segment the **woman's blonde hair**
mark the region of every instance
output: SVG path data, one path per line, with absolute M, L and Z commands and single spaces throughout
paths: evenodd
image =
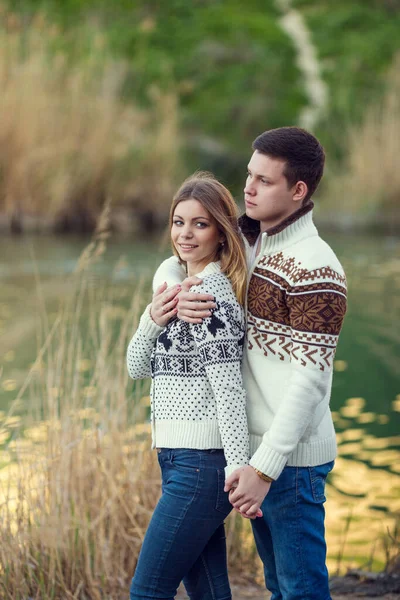
M 175 195 L 172 202 L 169 219 L 170 231 L 173 224 L 173 215 L 178 204 L 183 201 L 191 199 L 198 200 L 215 220 L 219 231 L 225 238 L 224 242 L 218 247 L 216 259 L 220 261 L 222 272 L 229 278 L 238 301 L 243 305 L 245 300 L 247 285 L 247 268 L 244 243 L 238 225 L 238 210 L 230 191 L 216 179 L 210 172 L 197 172 L 185 180 Z M 180 258 L 178 253 L 173 245 L 174 254 Z

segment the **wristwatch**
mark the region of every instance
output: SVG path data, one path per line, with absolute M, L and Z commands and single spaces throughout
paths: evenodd
M 258 476 L 264 481 L 271 483 L 274 481 L 272 478 L 267 475 L 266 475 L 257 469 L 253 467 Z

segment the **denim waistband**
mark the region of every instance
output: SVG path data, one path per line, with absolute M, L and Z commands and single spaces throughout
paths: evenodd
M 226 467 L 226 462 L 223 449 L 197 449 L 175 448 L 157 448 L 159 462 L 164 464 L 169 463 L 173 463 L 178 460 L 190 463 L 192 466 L 213 468 L 222 469 Z
M 172 451 L 178 451 L 193 452 L 201 454 L 223 454 L 225 450 L 221 449 L 203 449 L 183 448 L 157 448 L 157 453 Z

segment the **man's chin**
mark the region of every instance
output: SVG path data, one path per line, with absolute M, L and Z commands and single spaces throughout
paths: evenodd
M 245 209 L 245 215 L 254 220 L 259 220 L 255 214 L 254 208 L 246 206 Z

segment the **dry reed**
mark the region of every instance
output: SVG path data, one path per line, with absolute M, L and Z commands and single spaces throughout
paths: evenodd
M 26 27 L 17 16 L 3 11 L 3 24 L 0 28 L 0 109 L 2 116 L 0 124 L 0 212 L 7 217 L 14 229 L 21 229 L 30 222 L 40 227 L 56 225 L 59 229 L 92 229 L 107 197 L 112 197 L 116 205 L 127 209 L 117 225 L 122 224 L 137 211 L 138 215 L 152 207 L 156 213 L 162 205 L 161 218 L 165 218 L 169 202 L 176 185 L 179 166 L 179 143 L 176 96 L 172 93 L 162 94 L 153 89 L 149 93 L 148 108 L 142 109 L 122 101 L 122 92 L 128 71 L 127 65 L 112 58 L 106 47 L 101 32 L 92 32 L 91 50 L 76 57 L 79 44 L 79 34 L 74 42 L 62 37 L 67 35 L 51 25 L 39 14 Z M 59 51 L 60 40 L 64 40 L 64 51 Z
M 40 321 L 42 344 L 26 382 L 16 398 L 17 405 L 30 392 L 31 418 L 8 445 L 9 463 L 0 475 L 0 597 L 9 600 L 33 598 L 75 599 L 126 598 L 145 530 L 160 492 L 160 476 L 155 453 L 150 451 L 149 428 L 144 422 L 148 408 L 148 385 L 129 381 L 124 357 L 126 348 L 146 299 L 148 286 L 145 280 L 137 281 L 130 306 L 126 307 L 115 287 L 100 284 L 93 268 L 104 252 L 107 235 L 107 206 L 102 215 L 94 240 L 82 253 L 70 282 L 69 290 L 54 320 L 50 320 L 42 304 Z M 237 576 L 244 572 L 248 577 L 258 571 L 249 523 L 233 516 L 227 524 L 227 539 L 231 565 Z
M 367 109 L 361 125 L 351 127 L 344 137 L 344 146 L 347 158 L 339 173 L 331 173 L 330 182 L 323 204 L 333 220 L 349 227 L 356 225 L 382 225 L 388 227 L 400 225 L 400 170 L 397 163 L 400 152 L 400 53 L 396 58 L 387 78 L 385 91 L 380 102 Z
M 112 289 L 101 289 L 91 274 L 91 265 L 102 257 L 105 233 L 99 231 L 94 242 L 84 252 L 71 279 L 70 292 L 63 301 L 54 324 L 49 324 L 44 311 L 42 316 L 43 348 L 28 377 L 32 403 L 36 404 L 39 420 L 19 433 L 10 450 L 13 460 L 1 477 L 0 594 L 1 598 L 87 598 L 118 597 L 122 589 L 126 592 L 147 523 L 159 493 L 159 483 L 152 453 L 148 451 L 148 432 L 143 424 L 145 407 L 138 400 L 144 392 L 138 385 L 134 394 L 125 367 L 126 346 L 143 304 L 144 283 L 137 285 L 129 310 L 120 305 Z

